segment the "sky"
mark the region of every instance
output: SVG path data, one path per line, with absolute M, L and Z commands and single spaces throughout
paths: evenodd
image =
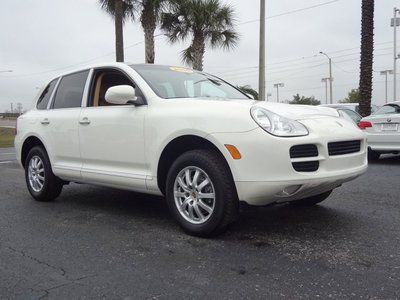
M 11 103 L 22 103 L 25 109 L 32 108 L 32 101 L 42 86 L 53 77 L 65 72 L 97 63 L 114 61 L 114 27 L 112 18 L 99 8 L 98 0 L 0 0 L 0 112 L 10 109 Z M 271 94 L 269 101 L 277 101 L 277 92 L 273 87 L 274 83 L 284 83 L 284 87 L 279 90 L 280 101 L 291 100 L 295 94 L 315 97 L 323 103 L 325 102 L 325 86 L 321 79 L 328 76 L 328 58 L 317 54 L 321 51 L 326 52 L 333 59 L 333 103 L 345 98 L 350 90 L 358 87 L 361 19 L 361 0 L 266 0 L 266 76 L 267 92 Z M 236 85 L 250 85 L 257 90 L 258 82 L 259 0 L 221 0 L 222 2 L 233 6 L 235 10 L 236 28 L 240 35 L 240 41 L 236 49 L 228 52 L 207 47 L 204 64 L 205 71 L 215 74 Z M 379 105 L 385 104 L 385 79 L 378 71 L 393 69 L 393 30 L 390 26 L 390 19 L 393 15 L 393 7 L 400 6 L 400 0 L 375 0 L 375 39 L 373 91 L 373 103 Z M 135 63 L 144 63 L 143 33 L 139 24 L 129 20 L 124 26 L 125 61 Z M 191 41 L 171 45 L 162 35 L 156 38 L 156 64 L 181 65 L 180 53 Z M 388 86 L 389 101 L 393 100 L 393 79 L 390 75 Z M 13 70 L 4 74 L 3 70 Z

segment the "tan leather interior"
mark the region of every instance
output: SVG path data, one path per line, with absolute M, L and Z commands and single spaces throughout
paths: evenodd
M 102 81 L 105 74 L 106 73 L 102 73 L 97 79 L 95 86 L 95 90 L 93 102 L 93 106 L 95 107 L 99 106 L 100 98 L 100 93 Z
M 118 85 L 130 85 L 134 87 L 132 83 L 125 75 L 118 73 L 114 71 L 105 71 L 98 74 L 96 80 L 94 87 L 94 92 L 93 97 L 92 106 L 96 107 L 99 106 L 113 106 L 114 104 L 108 103 L 105 99 L 105 94 L 109 88 Z

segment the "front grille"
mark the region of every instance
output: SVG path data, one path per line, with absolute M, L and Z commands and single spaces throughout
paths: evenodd
M 316 145 L 312 144 L 302 144 L 304 145 L 300 145 L 292 146 L 290 149 L 290 157 L 293 158 L 315 157 L 318 156 L 318 150 Z
M 318 170 L 319 166 L 319 161 L 308 161 L 306 162 L 293 162 L 292 164 L 294 169 L 299 172 L 314 172 Z
M 359 152 L 361 148 L 361 141 L 359 140 L 355 140 L 351 141 L 347 141 L 335 142 L 328 143 L 328 151 L 330 156 L 342 155 L 347 154 Z

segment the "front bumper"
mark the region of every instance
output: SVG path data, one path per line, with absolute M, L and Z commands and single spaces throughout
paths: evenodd
M 354 128 L 347 128 L 335 129 L 328 133 L 322 129 L 311 130 L 313 127 L 307 126 L 310 131 L 310 135 L 303 137 L 283 138 L 270 135 L 260 128 L 244 133 L 213 133 L 210 138 L 214 143 L 219 142 L 221 150 L 225 156 L 231 169 L 238 195 L 240 200 L 252 205 L 266 205 L 271 203 L 292 201 L 323 193 L 357 177 L 364 173 L 367 168 L 367 149 L 365 135 L 362 131 Z M 331 142 L 361 140 L 361 151 L 354 153 L 335 156 L 329 156 L 327 144 Z M 319 153 L 317 157 L 290 159 L 289 150 L 293 145 L 316 144 Z M 292 162 L 305 161 L 319 160 L 319 169 L 314 172 L 298 172 L 293 169 Z M 233 160 L 223 145 L 231 144 L 237 146 L 243 157 L 239 160 Z

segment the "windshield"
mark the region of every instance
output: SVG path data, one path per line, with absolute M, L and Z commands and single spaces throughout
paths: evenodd
M 393 114 L 397 114 L 400 113 L 400 106 L 395 104 L 387 104 L 377 110 L 374 114 L 375 115 Z
M 181 67 L 155 66 L 153 65 L 133 65 L 132 68 L 141 75 L 141 76 L 158 96 L 165 99 L 180 98 L 205 98 L 236 99 L 245 99 L 249 100 L 250 98 L 240 91 L 224 81 L 214 76 L 204 73 Z

